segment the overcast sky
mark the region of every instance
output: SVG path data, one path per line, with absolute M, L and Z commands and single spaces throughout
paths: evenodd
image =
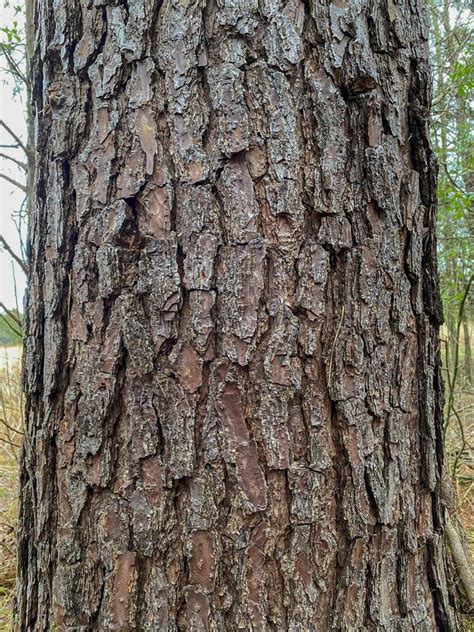
M 5 58 L 0 55 L 0 117 L 26 144 L 25 101 L 25 94 L 15 95 L 14 90 L 15 85 L 5 70 Z M 15 251 L 19 253 L 19 240 L 13 216 L 18 212 L 24 197 L 23 193 L 0 177 L 0 232 Z M 0 252 L 0 301 L 10 308 L 15 308 L 14 276 L 16 281 L 20 309 L 23 309 L 22 305 L 25 286 L 25 278 L 20 268 L 16 264 L 13 271 L 10 256 L 4 252 Z M 21 170 L 12 163 L 0 157 L 0 173 L 8 175 L 16 180 L 24 181 L 24 177 Z M 0 26 L 10 26 L 15 18 L 19 23 L 22 16 L 15 16 L 13 9 L 0 6 Z M 21 150 L 12 150 L 0 148 L 0 153 L 6 153 L 20 160 L 24 160 Z M 4 129 L 0 127 L 0 144 L 12 144 L 12 139 Z M 5 35 L 0 32 L 0 41 L 5 41 Z

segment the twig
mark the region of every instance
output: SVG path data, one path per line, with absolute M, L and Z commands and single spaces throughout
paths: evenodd
M 17 449 L 21 448 L 21 445 L 15 443 L 11 441 L 5 437 L 0 437 L 0 444 L 3 443 L 5 443 Z
M 7 60 L 7 62 L 10 68 L 10 72 L 24 83 L 26 84 L 26 78 L 20 69 L 18 65 L 11 54 L 3 44 L 1 48 Z
M 7 326 L 15 335 L 21 339 L 23 335 L 21 330 L 17 330 L 14 326 L 9 320 L 8 318 L 4 318 L 3 322 L 7 325 Z M 10 316 L 9 309 L 6 315 Z
M 22 259 L 17 255 L 14 252 L 8 244 L 3 236 L 4 235 L 0 235 L 0 244 L 10 255 L 20 267 L 26 276 L 28 273 L 28 267 Z
M 11 184 L 17 187 L 24 192 L 27 193 L 27 187 L 22 184 L 14 179 L 6 175 L 7 174 L 0 173 L 0 177 L 2 178 Z
M 0 423 L 1 423 L 7 427 L 8 429 L 17 434 L 22 436 L 24 434 L 23 432 L 16 429 L 8 424 L 5 419 L 1 418 L 0 419 Z
M 17 316 L 10 310 L 6 307 L 4 303 L 0 301 L 0 306 L 4 311 L 18 326 L 22 327 L 23 325 L 21 319 Z
M 459 429 L 461 436 L 461 441 L 462 443 L 461 448 L 456 455 L 452 468 L 453 478 L 456 478 L 456 474 L 458 466 L 458 463 L 466 447 L 470 450 L 472 449 L 466 439 L 465 434 L 464 427 L 461 419 L 457 411 L 453 406 L 452 410 L 458 422 Z
M 341 310 L 341 314 L 336 332 L 334 342 L 332 347 L 329 361 L 328 374 L 328 385 L 331 385 L 332 381 L 332 372 L 333 358 L 336 345 L 340 332 L 345 311 L 345 305 L 343 305 Z
M 23 335 L 21 332 L 22 331 L 18 331 L 5 317 L 4 321 L 7 326 L 17 337 L 21 339 Z
M 455 346 L 452 376 L 449 367 L 449 346 L 445 340 L 446 347 L 446 358 L 448 385 L 449 392 L 447 406 L 446 419 L 443 431 L 443 438 L 445 439 L 452 415 L 454 415 L 458 423 L 459 430 L 461 437 L 461 447 L 453 463 L 452 470 L 452 476 L 455 480 L 459 461 L 462 453 L 469 444 L 466 439 L 463 424 L 458 412 L 454 405 L 454 400 L 455 388 L 458 375 L 459 363 L 459 347 L 460 333 L 465 305 L 469 294 L 470 288 L 474 279 L 474 275 L 471 275 L 465 287 L 460 303 L 456 325 L 455 338 Z
M 467 194 L 455 181 L 451 174 L 450 173 L 448 167 L 446 163 L 442 163 L 446 174 L 452 185 L 455 189 L 462 193 L 462 195 L 466 196 Z
M 0 120 L 0 126 L 2 126 L 10 135 L 16 142 L 18 146 L 22 148 L 25 154 L 28 155 L 29 153 L 25 145 L 24 144 L 15 132 L 1 119 Z
M 4 542 L 0 540 L 0 546 L 1 546 L 8 551 L 8 553 L 12 556 L 14 556 L 14 553 L 8 545 Z
M 11 263 L 11 267 L 13 280 L 13 284 L 15 301 L 15 305 L 16 313 L 19 314 L 20 312 L 18 298 L 17 284 L 16 277 L 14 262 L 12 260 Z
M 0 153 L 0 158 L 3 158 L 11 161 L 18 165 L 19 167 L 25 171 L 27 171 L 27 167 L 26 163 L 23 162 L 14 158 L 3 153 Z
M 465 591 L 466 596 L 471 607 L 474 607 L 474 581 L 472 572 L 470 562 L 462 545 L 460 537 L 455 527 L 452 522 L 448 512 L 446 510 L 446 533 L 458 574 Z

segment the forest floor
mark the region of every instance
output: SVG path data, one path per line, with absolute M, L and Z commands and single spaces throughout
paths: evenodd
M 21 347 L 4 348 L 0 347 L 0 632 L 5 632 L 11 629 L 11 605 L 14 588 L 16 567 L 15 537 L 17 522 L 18 500 L 18 470 L 19 448 L 23 424 L 22 413 L 23 406 L 21 390 Z M 474 557 L 474 454 L 466 444 L 461 454 L 462 434 L 468 446 L 474 446 L 474 389 L 460 379 L 455 396 L 455 408 L 457 415 L 450 422 L 446 436 L 447 462 L 452 473 L 455 460 L 459 454 L 455 480 L 458 502 L 458 514 L 466 530 L 471 556 Z
M 22 416 L 21 371 L 21 347 L 1 347 L 0 352 L 0 631 L 6 631 L 11 629 L 11 604 L 15 582 L 16 564 L 15 538 L 18 508 L 18 467 L 19 451 L 23 423 Z
M 474 388 L 460 390 L 456 398 L 457 411 L 461 420 L 465 446 L 461 453 L 463 441 L 459 424 L 456 419 L 451 421 L 446 438 L 446 453 L 447 461 L 455 486 L 460 517 L 466 529 L 471 556 L 474 558 L 474 436 Z M 454 466 L 456 470 L 454 474 L 453 470 Z
M 459 343 L 458 373 L 454 387 L 454 395 L 449 419 L 445 419 L 445 444 L 446 466 L 449 475 L 455 486 L 458 508 L 458 515 L 466 531 L 467 541 L 472 559 L 474 559 L 474 385 L 467 380 L 465 374 L 464 340 L 461 335 Z M 445 418 L 448 416 L 448 405 L 450 397 L 450 388 L 453 378 L 453 370 L 448 371 L 446 367 L 446 352 L 448 336 L 446 325 L 441 328 L 441 342 L 444 384 L 445 388 Z M 471 323 L 470 329 L 471 333 L 470 348 L 474 350 L 474 323 Z

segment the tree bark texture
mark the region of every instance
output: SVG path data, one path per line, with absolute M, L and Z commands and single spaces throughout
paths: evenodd
M 211 631 L 456 630 L 445 561 L 443 506 L 440 501 L 442 404 L 437 332 L 441 317 L 436 275 L 434 225 L 436 171 L 428 142 L 429 81 L 426 16 L 418 0 L 284 0 L 40 0 L 34 6 L 33 107 L 37 161 L 31 229 L 31 268 L 25 361 L 27 417 L 21 480 L 21 514 L 17 627 L 21 630 Z

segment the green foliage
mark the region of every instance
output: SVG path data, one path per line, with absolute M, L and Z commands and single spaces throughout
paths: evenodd
M 20 94 L 25 86 L 25 77 L 23 69 L 25 62 L 26 41 L 25 28 L 25 2 L 12 2 L 9 0 L 0 1 L 0 6 L 3 6 L 5 17 L 8 13 L 10 19 L 5 19 L 5 23 L 0 24 L 0 61 L 4 62 L 1 68 L 4 74 L 4 81 L 9 74 L 15 81 L 14 94 Z
M 474 135 L 472 126 L 474 101 L 474 16 L 470 2 L 450 0 L 430 0 L 432 25 L 431 42 L 433 77 L 433 102 L 431 123 L 432 143 L 439 163 L 437 228 L 440 283 L 446 324 L 441 331 L 443 370 L 446 402 L 443 435 L 447 467 L 458 489 L 464 484 L 472 485 L 470 454 L 473 448 L 474 426 L 472 422 L 474 371 L 471 365 L 474 313 L 472 296 L 474 264 Z
M 13 21 L 12 26 L 10 27 L 0 27 L 0 32 L 6 36 L 6 42 L 2 42 L 2 46 L 10 48 L 12 51 L 15 43 L 21 42 L 21 36 L 18 29 L 18 25 L 17 21 Z
M 1 43 L 2 47 L 7 47 L 11 51 L 13 51 L 17 45 L 22 43 L 24 39 L 24 33 L 23 28 L 19 23 L 17 19 L 13 19 L 11 23 L 2 25 L 0 27 L 0 32 L 3 37 Z M 4 0 L 3 5 L 4 9 L 12 8 L 14 12 L 15 16 L 19 16 L 21 18 L 24 14 L 25 7 L 23 3 L 13 3 L 8 0 Z M 23 19 L 21 21 L 23 24 Z
M 474 196 L 473 192 L 474 174 L 474 137 L 472 128 L 474 77 L 474 45 L 473 34 L 474 18 L 468 1 L 431 0 L 430 6 L 432 19 L 431 44 L 433 55 L 433 79 L 432 140 L 439 164 L 438 193 L 438 252 L 442 294 L 448 327 L 452 330 L 462 296 L 473 273 L 474 237 Z M 472 319 L 472 305 L 469 298 L 465 307 L 467 319 Z
M 0 346 L 8 346 L 21 344 L 22 340 L 22 329 L 20 324 L 22 321 L 22 315 L 15 310 L 12 310 L 11 314 L 4 313 L 0 314 Z

